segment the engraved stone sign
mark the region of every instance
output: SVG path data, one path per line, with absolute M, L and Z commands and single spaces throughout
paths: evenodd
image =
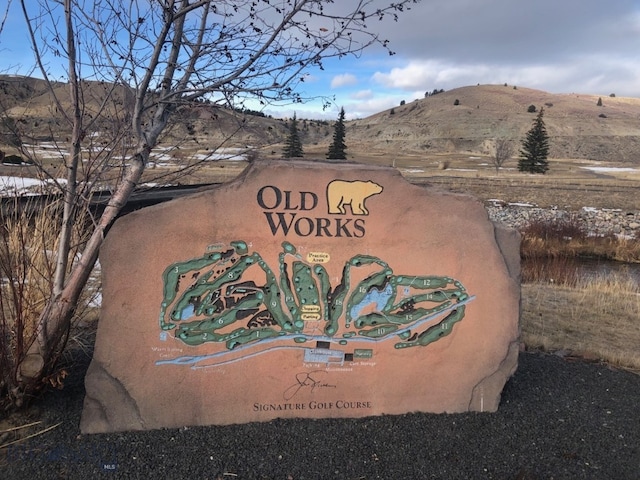
M 276 160 L 255 162 L 237 180 L 199 193 L 132 213 L 118 220 L 107 236 L 100 256 L 103 273 L 103 301 L 94 355 L 86 377 L 86 398 L 80 427 L 84 433 L 265 421 L 278 417 L 355 417 L 413 412 L 496 411 L 502 388 L 517 366 L 519 303 L 519 236 L 492 225 L 481 203 L 469 197 L 441 192 L 407 183 L 395 169 L 353 164 Z

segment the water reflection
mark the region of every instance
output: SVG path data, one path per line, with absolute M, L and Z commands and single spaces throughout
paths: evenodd
M 524 282 L 551 282 L 570 285 L 575 285 L 579 281 L 595 278 L 604 278 L 616 275 L 630 278 L 640 287 L 640 264 L 619 262 L 599 259 L 558 257 L 560 258 L 530 258 L 522 260 L 522 276 Z

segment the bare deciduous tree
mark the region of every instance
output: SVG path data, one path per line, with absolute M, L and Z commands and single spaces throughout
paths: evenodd
M 514 149 L 512 143 L 508 139 L 504 138 L 497 138 L 495 141 L 495 145 L 494 154 L 492 158 L 492 162 L 494 166 L 497 174 L 500 168 L 504 165 L 504 163 L 512 157 Z
M 36 391 L 51 367 L 51 360 L 61 348 L 81 292 L 89 277 L 108 229 L 140 181 L 145 168 L 153 157 L 161 135 L 170 126 L 175 112 L 181 107 L 202 99 L 216 103 L 236 103 L 248 98 L 258 99 L 263 104 L 279 100 L 303 101 L 303 95 L 297 91 L 309 68 L 318 67 L 328 58 L 360 54 L 367 46 L 378 45 L 388 50 L 387 42 L 369 28 L 369 24 L 387 18 L 397 20 L 398 14 L 419 0 L 403 0 L 385 4 L 383 0 L 360 0 L 349 2 L 335 2 L 328 0 L 126 0 L 95 1 L 83 0 L 20 0 L 39 70 L 47 81 L 55 106 L 71 130 L 68 153 L 65 157 L 66 182 L 58 184 L 64 196 L 64 210 L 51 295 L 39 318 L 37 339 L 18 363 L 14 377 L 6 387 L 17 400 Z M 123 171 L 112 186 L 113 193 L 102 215 L 94 221 L 93 231 L 78 261 L 70 265 L 69 258 L 70 231 L 82 212 L 82 201 L 117 156 L 116 144 L 129 145 L 130 151 L 122 152 L 119 161 Z M 98 132 L 103 136 L 106 124 L 112 125 L 103 157 L 89 168 L 85 159 L 89 144 Z M 89 112 L 86 87 L 88 81 L 104 85 L 98 108 Z M 71 107 L 61 100 L 63 94 L 54 78 L 66 81 Z

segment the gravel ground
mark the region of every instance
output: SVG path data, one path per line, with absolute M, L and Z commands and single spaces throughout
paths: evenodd
M 0 456 L 0 479 L 99 478 L 121 479 L 144 478 L 235 480 L 254 479 L 292 480 L 315 479 L 514 479 L 522 480 L 561 479 L 640 480 L 640 376 L 603 365 L 538 353 L 521 353 L 519 369 L 506 385 L 498 412 L 493 414 L 415 414 L 374 417 L 364 419 L 288 420 L 219 427 L 191 427 L 178 429 L 93 435 L 79 435 L 79 422 L 84 393 L 82 379 L 86 365 L 76 366 L 64 390 L 50 393 L 35 407 L 43 426 L 62 424 L 53 430 L 3 450 Z

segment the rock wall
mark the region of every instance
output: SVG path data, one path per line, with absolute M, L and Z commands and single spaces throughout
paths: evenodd
M 507 204 L 499 202 L 492 202 L 486 207 L 491 219 L 510 228 L 520 229 L 533 221 L 574 221 L 583 226 L 592 235 L 607 235 L 612 234 L 629 238 L 640 238 L 640 212 L 631 212 L 620 210 L 586 208 L 576 211 L 569 211 L 558 209 L 544 209 L 529 205 Z

